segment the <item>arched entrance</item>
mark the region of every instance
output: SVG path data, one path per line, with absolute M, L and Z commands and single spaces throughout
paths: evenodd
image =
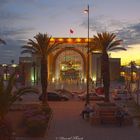
M 67 48 L 63 48 L 56 53 L 53 60 L 52 70 L 54 75 L 52 76 L 56 79 L 65 80 L 69 79 L 76 80 L 81 79 L 85 77 L 86 69 L 86 59 L 84 54 L 78 49 L 71 47 L 65 47 Z

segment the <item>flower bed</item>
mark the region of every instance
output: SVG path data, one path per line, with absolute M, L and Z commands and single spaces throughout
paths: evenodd
M 48 128 L 50 117 L 51 119 L 51 109 L 47 106 L 39 105 L 41 106 L 31 107 L 27 108 L 24 113 L 24 123 L 27 131 L 27 135 L 28 134 L 31 136 L 43 136 L 45 133 L 47 128 Z

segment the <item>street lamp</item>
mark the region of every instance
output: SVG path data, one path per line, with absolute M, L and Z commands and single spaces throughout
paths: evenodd
M 89 103 L 89 86 L 90 82 L 89 79 L 90 81 L 89 76 L 89 59 L 90 61 L 89 56 L 89 50 L 90 52 L 89 43 L 89 5 L 88 3 L 87 8 L 88 9 L 84 10 L 84 13 L 87 13 L 88 17 L 87 22 L 88 20 L 88 25 L 87 23 L 88 29 L 88 33 L 87 31 L 88 35 L 87 38 L 88 36 L 87 40 L 88 38 L 87 43 L 88 43 L 87 46 L 87 76 L 86 74 L 87 78 L 86 76 L 87 80 L 87 92 L 86 99 L 86 103 Z

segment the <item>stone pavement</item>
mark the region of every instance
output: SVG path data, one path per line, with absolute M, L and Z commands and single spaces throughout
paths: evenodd
M 83 110 L 84 102 L 82 101 L 66 101 L 62 102 L 51 102 L 49 103 L 53 110 L 53 114 L 54 114 L 53 118 L 51 122 L 51 125 L 47 133 L 46 134 L 45 138 L 18 138 L 15 140 L 140 140 L 140 129 L 135 126 L 124 126 L 120 127 L 116 125 L 102 125 L 96 126 L 92 125 L 87 121 L 82 119 L 80 115 L 82 108 Z
M 50 105 L 53 108 L 54 112 L 53 120 L 52 120 L 50 129 L 49 130 L 46 137 L 46 140 L 139 140 L 140 138 L 140 129 L 139 129 L 135 126 L 124 126 L 120 127 L 116 125 L 102 125 L 98 126 L 90 125 L 90 123 L 86 121 L 81 118 L 80 113 L 84 105 L 84 102 L 80 101 L 69 101 L 67 102 L 54 102 L 56 103 L 51 102 Z

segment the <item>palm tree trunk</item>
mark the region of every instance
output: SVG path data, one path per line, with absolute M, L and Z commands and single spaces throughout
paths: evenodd
M 42 58 L 41 61 L 41 79 L 42 93 L 42 98 L 43 96 L 42 101 L 44 103 L 46 103 L 47 99 L 47 90 L 48 84 L 47 79 L 48 81 L 47 67 L 47 60 L 44 58 Z
M 108 54 L 107 53 L 103 53 L 102 56 L 102 68 L 101 66 L 102 74 L 103 81 L 105 96 L 105 101 L 108 102 L 109 102 L 109 96 L 110 82 L 110 74 L 109 61 Z

